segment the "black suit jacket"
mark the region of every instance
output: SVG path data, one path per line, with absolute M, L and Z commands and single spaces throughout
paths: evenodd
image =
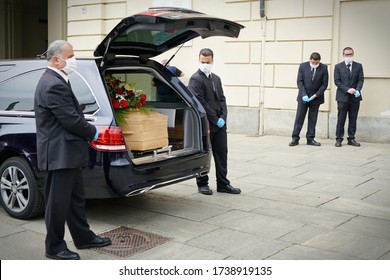
M 57 73 L 51 69 L 47 69 L 42 76 L 36 87 L 34 105 L 37 134 L 37 145 L 38 167 L 41 170 L 53 170 L 84 167 L 88 164 L 88 141 L 93 139 L 96 132 L 96 128 L 85 120 L 83 113 L 76 98 L 73 93 L 71 88 L 67 82 Z
M 362 99 L 362 95 L 357 98 L 352 94 L 350 94 L 346 91 L 350 88 L 353 88 L 357 90 L 361 93 L 361 90 L 363 86 L 364 80 L 364 76 L 362 64 L 355 62 L 352 63 L 352 69 L 351 74 L 344 61 L 343 62 L 336 64 L 334 70 L 334 82 L 337 87 L 336 96 L 336 101 L 341 102 L 348 102 L 349 100 L 353 102 L 360 102 Z
M 188 87 L 191 92 L 196 96 L 202 105 L 205 109 L 210 125 L 210 131 L 213 132 L 219 129 L 216 124 L 219 118 L 225 119 L 225 126 L 222 128 L 226 130 L 227 116 L 227 110 L 226 99 L 224 94 L 220 77 L 213 73 L 212 72 L 211 77 L 207 77 L 202 71 L 199 70 L 191 76 Z
M 318 105 L 324 103 L 324 92 L 328 86 L 329 76 L 327 68 L 327 65 L 320 63 L 316 70 L 315 75 L 313 81 L 311 78 L 311 67 L 309 61 L 300 64 L 298 71 L 297 81 L 298 91 L 297 101 L 301 103 L 305 103 L 301 98 L 306 95 L 311 98 L 315 93 L 317 97 L 310 102 L 313 104 Z

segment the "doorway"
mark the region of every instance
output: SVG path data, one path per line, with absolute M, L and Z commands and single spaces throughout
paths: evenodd
M 0 0 L 0 59 L 29 58 L 34 57 L 45 52 L 48 46 L 48 0 Z

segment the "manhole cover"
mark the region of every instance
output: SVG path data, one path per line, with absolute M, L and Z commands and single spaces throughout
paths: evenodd
M 103 253 L 106 253 L 123 258 L 130 256 L 135 254 L 152 248 L 162 244 L 171 239 L 159 235 L 138 230 L 123 226 L 117 228 L 103 233 L 99 236 L 109 237 L 112 241 L 112 245 L 104 247 L 98 248 L 93 248 L 93 250 Z

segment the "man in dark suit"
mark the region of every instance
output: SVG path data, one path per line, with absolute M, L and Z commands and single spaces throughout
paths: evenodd
M 35 96 L 34 105 L 36 124 L 38 168 L 47 172 L 45 191 L 45 201 L 46 205 L 45 218 L 47 233 L 45 243 L 45 254 L 48 258 L 65 260 L 80 259 L 78 254 L 69 250 L 64 240 L 65 226 L 66 221 L 75 245 L 78 249 L 83 249 L 106 246 L 111 244 L 111 239 L 98 236 L 90 230 L 85 213 L 85 200 L 83 179 L 81 169 L 88 164 L 88 140 L 97 140 L 98 134 L 97 129 L 86 121 L 82 111 L 68 81 L 68 75 L 77 69 L 72 45 L 65 41 L 59 40 L 50 44 L 47 53 L 48 66 L 37 85 Z
M 337 85 L 336 97 L 338 112 L 336 130 L 336 140 L 335 147 L 341 147 L 344 135 L 344 129 L 347 116 L 348 114 L 348 145 L 357 146 L 361 146 L 355 139 L 356 128 L 358 113 L 360 106 L 360 101 L 362 100 L 361 91 L 364 81 L 363 65 L 353 60 L 354 52 L 350 46 L 343 49 L 344 61 L 336 65 L 334 69 L 334 80 L 336 87 Z
M 227 110 L 226 99 L 224 95 L 220 77 L 213 73 L 211 73 L 211 69 L 214 57 L 211 49 L 205 48 L 200 51 L 199 56 L 199 70 L 191 76 L 189 83 L 188 88 L 198 99 L 205 109 L 209 121 L 210 139 L 216 171 L 217 187 L 217 192 L 221 192 L 233 194 L 239 194 L 241 190 L 230 185 L 230 182 L 227 178 L 227 156 L 228 152 L 227 141 L 226 123 L 227 119 Z M 209 178 L 207 175 L 202 177 L 197 178 L 197 183 L 199 192 L 206 195 L 210 195 L 213 193 L 208 184 Z
M 325 64 L 320 63 L 321 57 L 319 53 L 313 52 L 310 56 L 310 60 L 299 65 L 297 80 L 298 91 L 297 102 L 298 104 L 294 126 L 292 134 L 292 140 L 289 144 L 289 146 L 295 146 L 299 144 L 300 134 L 307 111 L 309 111 L 308 116 L 308 127 L 306 135 L 307 145 L 320 146 L 321 144 L 315 140 L 315 129 L 320 105 L 324 103 L 324 93 L 328 85 L 328 81 L 329 77 L 327 67 Z

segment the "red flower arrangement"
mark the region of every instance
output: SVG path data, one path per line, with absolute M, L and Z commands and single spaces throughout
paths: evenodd
M 132 109 L 130 108 L 138 109 L 146 105 L 146 96 L 138 86 L 134 83 L 123 83 L 120 79 L 110 76 L 109 75 L 106 79 L 107 84 L 110 95 L 114 109 Z
M 140 88 L 134 83 L 125 83 L 121 80 L 110 75 L 106 77 L 106 81 L 108 89 L 117 120 L 121 123 L 125 117 L 126 114 L 131 111 L 143 111 L 143 109 L 146 109 L 146 96 Z

